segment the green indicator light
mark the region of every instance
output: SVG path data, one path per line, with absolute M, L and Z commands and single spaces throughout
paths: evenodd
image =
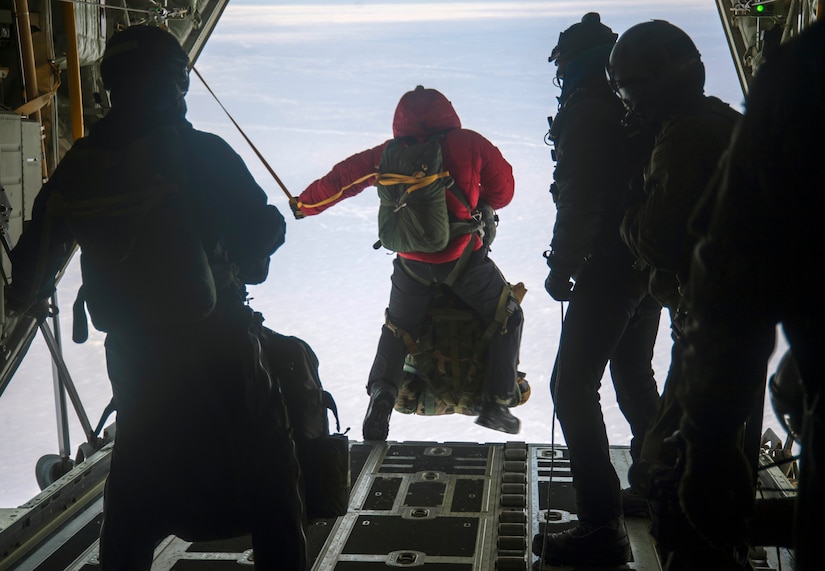
M 760 4 L 755 6 L 756 12 L 760 13 L 764 12 L 765 8 L 764 5 Z

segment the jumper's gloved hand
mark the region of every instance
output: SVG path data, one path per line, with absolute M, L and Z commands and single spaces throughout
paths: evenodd
M 295 219 L 302 219 L 306 216 L 304 212 L 302 212 L 299 206 L 298 199 L 294 197 L 290 197 L 289 201 L 289 205 L 291 209 Z
M 573 296 L 574 284 L 569 275 L 561 275 L 551 269 L 545 281 L 545 290 L 557 301 L 570 301 Z
M 701 437 L 692 432 L 683 422 L 681 431 L 686 441 L 685 471 L 680 481 L 678 492 L 680 505 L 685 515 L 696 530 L 717 548 L 727 548 L 740 545 L 746 538 L 746 521 L 753 513 L 755 496 L 753 467 L 744 454 L 738 439 L 720 439 L 716 437 Z

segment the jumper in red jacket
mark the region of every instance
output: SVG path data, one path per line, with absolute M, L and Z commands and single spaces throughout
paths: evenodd
M 481 198 L 496 210 L 508 205 L 514 194 L 514 181 L 511 166 L 493 144 L 477 132 L 461 128 L 461 122 L 450 101 L 439 91 L 418 86 L 415 90 L 404 95 L 396 108 L 393 123 L 393 137 L 413 136 L 423 141 L 436 134 L 447 132 L 442 142 L 443 167 L 452 177 L 457 188 L 463 193 L 473 210 Z M 377 146 L 353 155 L 334 166 L 328 174 L 310 184 L 298 197 L 298 206 L 306 216 L 318 214 L 341 200 L 358 194 L 366 188 L 375 184 L 375 173 L 388 140 Z M 455 237 L 443 251 L 434 253 L 408 252 L 398 254 L 407 259 L 431 263 L 443 263 L 458 259 L 470 239 L 476 240 L 474 249 L 480 248 L 482 243 L 476 234 Z M 470 220 L 470 213 L 453 194 L 448 192 L 446 196 L 448 211 L 456 220 Z

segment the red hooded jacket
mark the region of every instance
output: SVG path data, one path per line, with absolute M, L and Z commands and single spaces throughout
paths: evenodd
M 511 166 L 493 144 L 477 132 L 461 128 L 460 120 L 451 103 L 440 91 L 419 86 L 402 96 L 396 109 L 393 122 L 393 137 L 414 136 L 422 141 L 437 133 L 447 132 L 441 144 L 444 169 L 449 172 L 457 187 L 464 195 L 472 209 L 482 199 L 494 209 L 499 209 L 510 203 L 514 193 L 514 181 Z M 315 215 L 344 199 L 358 194 L 369 186 L 374 186 L 375 177 L 369 176 L 377 172 L 380 159 L 389 140 L 375 147 L 356 154 L 335 165 L 329 173 L 309 185 L 298 197 L 299 207 L 306 216 Z M 434 253 L 407 252 L 398 254 L 408 259 L 430 263 L 443 263 L 458 259 L 471 238 L 475 240 L 474 250 L 481 247 L 481 240 L 474 234 L 455 237 L 443 251 Z M 451 192 L 446 193 L 448 211 L 458 220 L 470 220 L 470 213 Z

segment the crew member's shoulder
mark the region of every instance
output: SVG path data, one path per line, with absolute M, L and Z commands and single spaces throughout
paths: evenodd
M 217 149 L 232 150 L 231 146 L 221 137 L 213 133 L 199 130 L 192 127 L 181 126 L 176 128 L 179 134 L 195 144 L 201 145 L 205 147 Z
M 668 143 L 681 142 L 691 145 L 699 145 L 706 144 L 717 138 L 726 143 L 742 114 L 719 98 L 712 96 L 703 96 L 698 102 L 689 109 L 676 115 L 664 123 L 657 140 L 657 146 Z
M 237 151 L 232 147 L 221 137 L 213 133 L 199 130 L 189 127 L 178 127 L 177 131 L 182 140 L 183 145 L 186 153 L 190 158 L 195 159 L 200 163 L 209 165 L 214 161 L 218 163 L 224 163 L 227 161 L 242 161 Z
M 614 111 L 623 108 L 621 101 L 610 89 L 606 83 L 597 83 L 584 86 L 576 90 L 566 98 L 561 108 L 560 112 L 564 110 L 572 110 L 580 108 L 609 109 Z
M 593 88 L 582 88 L 577 90 L 568 97 L 553 121 L 551 135 L 561 135 L 565 129 L 586 130 L 620 127 L 625 112 L 620 100 L 611 91 Z
M 706 96 L 704 102 L 704 111 L 706 115 L 717 116 L 719 121 L 737 122 L 742 115 L 739 111 L 735 109 L 729 104 L 714 96 Z

